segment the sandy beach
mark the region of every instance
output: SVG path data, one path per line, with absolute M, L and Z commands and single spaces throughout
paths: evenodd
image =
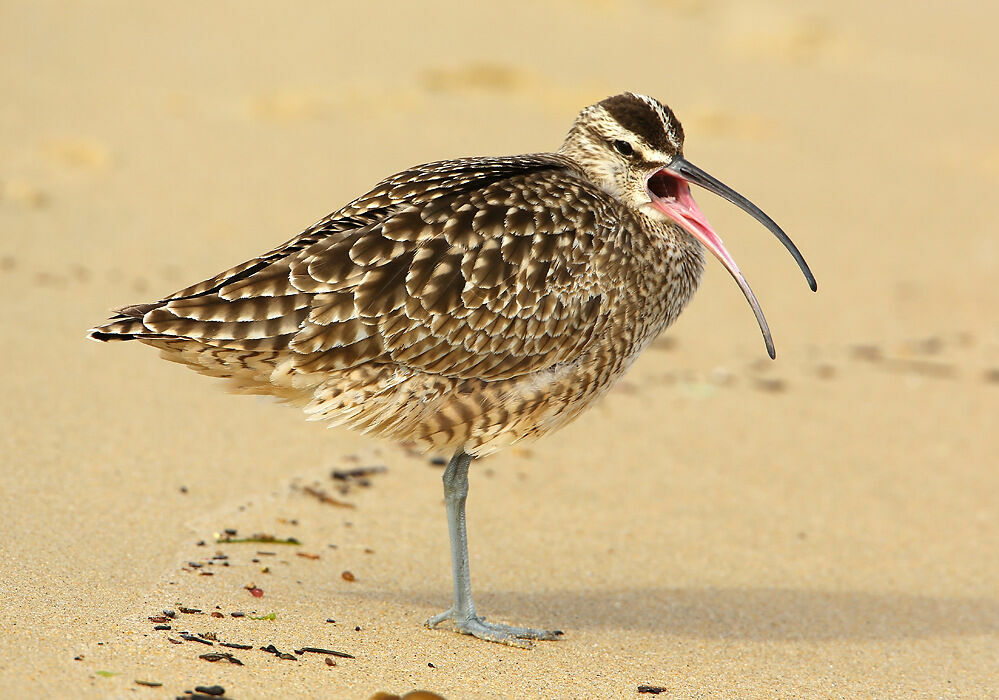
M 476 3 L 180 2 L 0 2 L 0 331 L 3 349 L 0 456 L 0 695 L 47 698 L 161 698 L 217 683 L 229 698 L 355 698 L 425 689 L 446 698 L 999 698 L 999 208 L 997 4 L 697 0 Z M 112 307 L 154 300 L 271 248 L 400 169 L 441 158 L 554 150 L 580 108 L 625 89 L 653 95 L 673 107 L 686 130 L 686 157 L 754 200 L 791 234 L 819 278 L 813 295 L 780 245 L 748 215 L 703 191 L 694 194 L 752 283 L 773 329 L 778 359 L 769 361 L 751 311 L 723 268 L 711 259 L 694 302 L 610 394 L 561 433 L 474 463 L 468 507 L 472 573 L 479 610 L 491 619 L 566 630 L 565 639 L 523 651 L 421 626 L 450 602 L 451 584 L 439 465 L 402 447 L 305 421 L 301 412 L 261 398 L 234 395 L 137 344 L 98 345 L 84 336 Z M 303 651 L 303 646 L 340 651 L 353 659 Z

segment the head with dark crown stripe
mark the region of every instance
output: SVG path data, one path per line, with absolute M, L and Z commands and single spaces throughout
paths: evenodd
M 580 164 L 590 180 L 630 209 L 655 221 L 668 223 L 677 234 L 691 236 L 719 259 L 736 281 L 750 303 L 764 336 L 769 354 L 773 357 L 775 353 L 767 324 L 756 298 L 738 267 L 692 197 L 689 184 L 693 183 L 726 199 L 749 213 L 772 232 L 790 252 L 805 275 L 812 290 L 816 289 L 815 280 L 799 251 L 775 222 L 747 199 L 683 158 L 684 131 L 671 109 L 654 98 L 627 92 L 606 99 L 583 110 L 576 119 L 559 152 Z

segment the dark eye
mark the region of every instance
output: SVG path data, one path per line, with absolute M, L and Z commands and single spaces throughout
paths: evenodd
M 618 153 L 625 156 L 630 156 L 634 154 L 634 150 L 632 145 L 629 142 L 621 140 L 616 140 L 613 142 L 613 146 Z

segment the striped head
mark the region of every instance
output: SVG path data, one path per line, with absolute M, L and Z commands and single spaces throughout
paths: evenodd
M 577 117 L 559 152 L 575 161 L 591 181 L 632 211 L 664 224 L 676 235 L 688 235 L 708 249 L 729 271 L 750 303 L 762 331 L 770 356 L 774 357 L 775 351 L 767 324 L 756 298 L 735 262 L 692 197 L 689 185 L 693 183 L 730 201 L 749 213 L 776 235 L 796 260 L 812 289 L 816 289 L 815 280 L 798 250 L 777 224 L 747 199 L 683 158 L 684 132 L 673 111 L 654 98 L 627 92 L 606 99 L 583 110 Z
M 627 92 L 606 99 L 583 110 L 577 117 L 559 152 L 574 159 L 582 167 L 591 181 L 632 209 L 645 209 L 655 218 L 660 218 L 648 206 L 651 202 L 647 193 L 646 180 L 682 154 L 684 135 L 680 122 L 669 108 L 654 98 Z

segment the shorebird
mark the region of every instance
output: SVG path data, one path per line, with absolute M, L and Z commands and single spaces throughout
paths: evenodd
M 302 407 L 310 417 L 452 456 L 442 476 L 452 558 L 453 607 L 427 621 L 429 628 L 449 620 L 458 632 L 516 647 L 561 637 L 562 632 L 488 623 L 476 613 L 471 594 L 465 516 L 469 462 L 515 442 L 538 437 L 567 424 L 618 380 L 644 348 L 676 319 L 698 286 L 706 247 L 733 276 L 756 316 L 770 357 L 776 352 L 759 303 L 734 261 L 690 194 L 693 183 L 741 207 L 769 229 L 793 255 L 814 292 L 816 281 L 798 250 L 778 225 L 751 202 L 683 158 L 684 130 L 672 111 L 654 98 L 623 92 L 582 110 L 557 153 L 456 159 L 417 166 L 394 175 L 277 248 L 155 302 L 126 306 L 88 335 L 99 341 L 136 340 L 159 349 L 165 358 L 227 381 L 235 392 L 270 395 Z

